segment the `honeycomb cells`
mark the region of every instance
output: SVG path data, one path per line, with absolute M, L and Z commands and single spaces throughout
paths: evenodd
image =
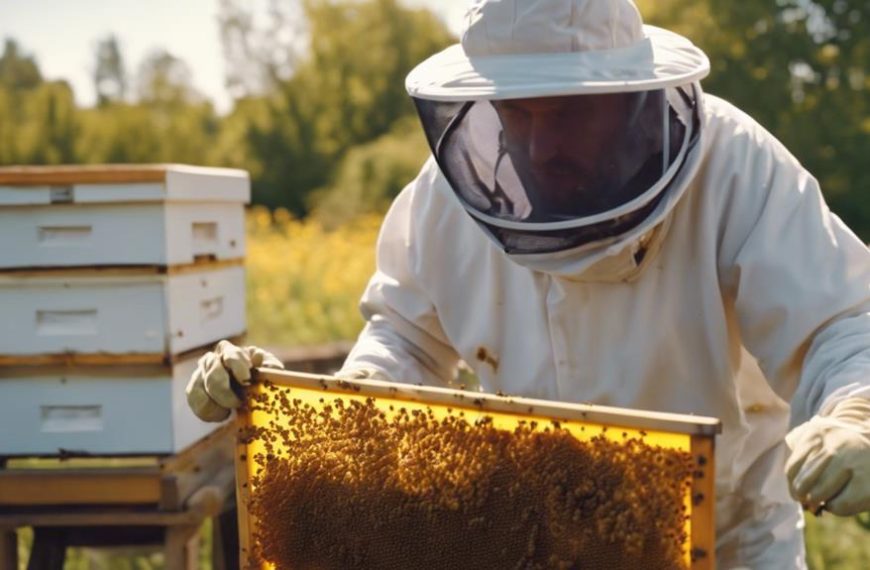
M 557 422 L 546 425 L 520 421 L 513 430 L 498 429 L 486 415 L 471 423 L 460 410 L 438 415 L 428 408 L 386 410 L 373 400 L 325 394 L 316 404 L 292 397 L 292 390 L 268 387 L 249 404 L 252 411 L 267 411 L 274 419 L 262 427 L 247 427 L 245 442 L 258 442 L 249 511 L 257 521 L 254 537 L 252 568 L 268 562 L 278 569 L 412 568 L 511 569 L 677 569 L 686 568 L 687 518 L 686 495 L 691 486 L 693 459 L 687 452 L 646 443 L 642 437 L 609 438 L 600 433 L 582 442 Z

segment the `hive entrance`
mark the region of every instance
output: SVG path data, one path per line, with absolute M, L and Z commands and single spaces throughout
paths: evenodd
M 370 398 L 351 391 L 306 389 L 263 383 L 250 401 L 244 451 L 250 483 L 246 506 L 252 522 L 247 557 L 252 567 L 299 568 L 688 568 L 691 531 L 691 487 L 698 465 L 690 452 L 690 436 L 479 410 L 473 407 L 434 405 L 382 397 Z

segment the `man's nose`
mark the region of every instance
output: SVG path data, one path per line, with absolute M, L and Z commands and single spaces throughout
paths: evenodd
M 564 125 L 560 126 L 558 121 L 551 117 L 545 116 L 538 116 L 533 119 L 531 128 L 529 132 L 528 151 L 530 160 L 533 164 L 540 165 L 545 164 L 553 158 L 559 155 L 562 139 L 566 135 L 563 131 Z

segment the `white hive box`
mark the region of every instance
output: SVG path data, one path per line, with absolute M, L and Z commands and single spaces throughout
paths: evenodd
M 157 269 L 96 271 L 22 272 L 0 273 L 0 304 L 4 318 L 0 320 L 0 364 L 42 364 L 62 362 L 87 363 L 161 363 L 180 353 L 210 345 L 220 339 L 238 336 L 245 332 L 245 276 L 242 264 L 209 265 L 164 273 Z
M 0 456 L 51 456 L 61 454 L 128 455 L 172 454 L 183 449 L 215 429 L 215 425 L 199 421 L 188 408 L 184 388 L 197 363 L 198 354 L 174 364 L 161 366 L 85 367 L 0 367 Z
M 171 165 L 109 165 L 85 167 L 22 167 L 0 168 L 0 243 L 5 244 L 0 256 L 0 269 L 99 266 L 171 266 L 189 264 L 202 259 L 223 260 L 244 258 L 244 204 L 250 200 L 249 174 L 240 170 Z
M 0 338 L 0 456 L 54 455 L 68 452 L 104 455 L 174 454 L 214 430 L 217 426 L 199 421 L 188 408 L 184 389 L 202 352 L 221 338 L 237 339 L 245 332 L 244 206 L 250 199 L 250 181 L 245 171 L 172 165 L 121 165 L 84 167 L 0 167 Z

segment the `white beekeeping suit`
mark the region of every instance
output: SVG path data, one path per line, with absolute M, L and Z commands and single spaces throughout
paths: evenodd
M 815 179 L 764 129 L 730 104 L 702 92 L 698 82 L 710 69 L 705 55 L 683 37 L 643 24 L 631 0 L 484 0 L 471 7 L 462 43 L 430 58 L 411 73 L 406 84 L 417 105 L 434 157 L 394 202 L 380 233 L 376 269 L 360 305 L 368 322 L 344 368 L 343 375 L 372 374 L 406 382 L 447 383 L 461 358 L 475 368 L 484 390 L 538 398 L 720 417 L 724 430 L 717 442 L 717 558 L 720 568 L 804 568 L 801 508 L 791 497 L 784 471 L 789 451 L 783 439 L 798 425 L 791 439 L 808 451 L 793 466 L 797 487 L 808 486 L 832 457 L 819 455 L 826 433 L 842 428 L 860 443 L 870 436 L 860 428 L 870 390 L 870 252 L 827 208 Z M 583 156 L 598 156 L 597 165 L 553 159 L 542 168 L 533 153 L 515 141 L 546 123 L 560 123 L 579 138 L 588 137 Z M 578 122 L 552 105 L 570 100 L 605 114 L 616 92 L 625 114 L 615 122 L 598 124 L 596 112 Z M 854 481 L 848 495 L 868 497 L 866 451 L 863 466 L 846 462 Z M 563 189 L 573 187 L 582 199 L 566 204 Z M 835 412 L 842 402 L 858 403 L 850 415 Z M 608 135 L 606 125 L 618 124 L 624 132 Z

